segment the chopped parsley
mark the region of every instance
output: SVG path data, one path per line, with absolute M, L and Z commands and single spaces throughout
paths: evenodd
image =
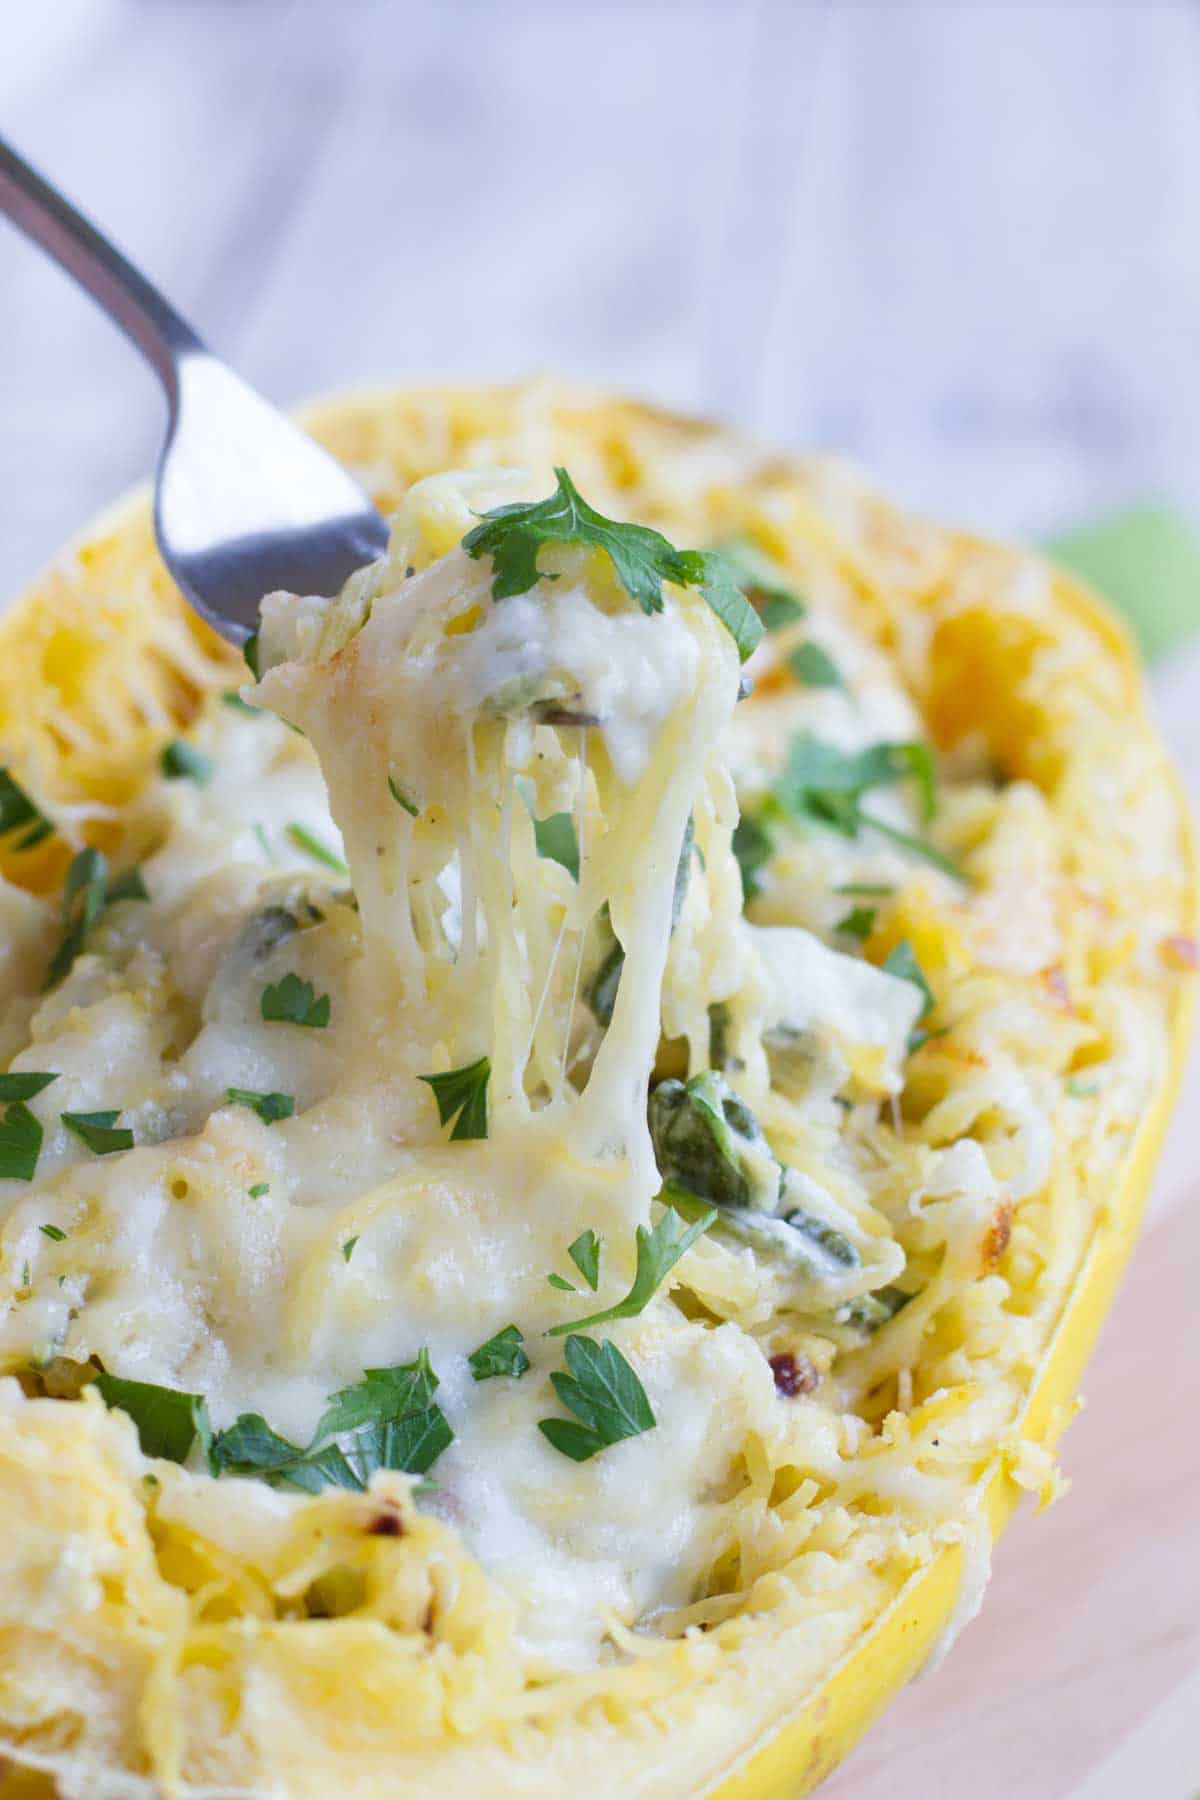
M 881 742 L 856 752 L 847 752 L 804 731 L 793 738 L 784 767 L 771 792 L 771 798 L 784 815 L 813 820 L 854 839 L 864 827 L 880 833 L 957 879 L 966 879 L 959 868 L 926 840 L 902 831 L 863 806 L 863 797 L 873 790 L 911 780 L 916 786 L 923 823 L 928 824 L 936 811 L 935 776 L 932 752 L 921 742 Z
M 826 651 L 813 640 L 808 640 L 791 652 L 787 659 L 789 668 L 800 683 L 811 688 L 845 690 L 845 682 L 836 664 Z
M 560 1291 L 572 1293 L 577 1292 L 573 1284 L 559 1274 L 552 1272 L 546 1276 L 547 1283 Z
M 259 655 L 259 634 L 257 631 L 250 634 L 243 643 L 243 656 L 248 667 L 257 682 L 260 678 Z
M 198 1433 L 206 1448 L 211 1443 L 212 1434 L 204 1399 L 200 1395 L 149 1383 L 123 1379 L 101 1372 L 94 1384 L 109 1408 L 123 1411 L 134 1420 L 143 1454 L 183 1464 Z
M 264 1093 L 230 1086 L 226 1091 L 227 1103 L 245 1106 L 256 1112 L 264 1124 L 270 1125 L 294 1115 L 295 1109 L 294 1096 L 274 1091 Z
M 487 1138 L 487 1089 L 490 1076 L 490 1059 L 485 1055 L 472 1064 L 438 1074 L 417 1077 L 433 1089 L 441 1125 L 454 1121 L 450 1136 L 452 1142 Z
M 781 630 L 803 618 L 807 609 L 798 594 L 778 581 L 769 560 L 752 544 L 744 540 L 735 540 L 718 547 L 735 579 L 755 607 L 764 626 L 770 632 Z
M 341 875 L 349 875 L 348 866 L 337 852 L 325 844 L 302 824 L 298 822 L 290 822 L 286 828 L 286 835 L 296 847 L 322 865 Z
M 16 834 L 12 848 L 19 851 L 31 849 L 42 842 L 53 833 L 54 827 L 51 822 L 6 768 L 0 767 L 0 838 Z
M 39 1226 L 40 1232 L 50 1240 L 54 1242 L 62 1242 L 66 1240 L 68 1234 L 58 1226 L 48 1223 L 44 1223 Z
M 0 1102 L 25 1101 L 34 1097 L 59 1078 L 58 1072 L 10 1072 L 0 1075 Z
M 580 1234 L 568 1248 L 568 1254 L 593 1292 L 598 1289 L 601 1241 L 594 1230 L 589 1228 Z
M 851 897 L 880 898 L 892 896 L 896 890 L 893 885 L 849 882 L 835 886 L 833 892 L 839 895 Z
M 262 992 L 260 1006 L 262 1019 L 269 1022 L 285 1022 L 309 1028 L 323 1028 L 328 1026 L 330 1015 L 330 998 L 327 993 L 317 997 L 312 984 L 303 980 L 293 972 L 288 972 L 276 983 L 267 985 Z
M 497 601 L 528 592 L 542 577 L 538 565 L 538 552 L 547 543 L 570 543 L 605 551 L 624 590 L 648 615 L 663 610 L 662 581 L 699 588 L 709 606 L 731 633 L 744 662 L 761 636 L 761 624 L 742 591 L 728 562 L 717 552 L 677 551 L 663 535 L 648 527 L 608 519 L 583 501 L 565 468 L 556 468 L 556 492 L 541 502 L 509 504 L 487 512 L 463 540 L 463 547 L 474 560 L 489 555 L 493 568 L 492 597 Z
M 835 927 L 837 932 L 863 942 L 869 937 L 873 929 L 877 915 L 877 909 L 869 907 L 853 907 Z
M 341 1251 L 344 1262 L 348 1264 L 355 1248 L 359 1240 L 359 1235 L 355 1235 L 344 1241 L 341 1247 Z
M 467 1359 L 475 1382 L 501 1376 L 518 1378 L 530 1368 L 530 1360 L 523 1347 L 523 1333 L 514 1323 L 504 1328 L 470 1354 Z
M 64 885 L 62 917 L 63 937 L 48 970 L 46 986 L 53 986 L 66 975 L 81 952 L 92 929 L 108 907 L 122 900 L 148 900 L 149 896 L 138 868 L 133 868 L 110 881 L 107 860 L 100 850 L 90 847 L 78 853 L 68 867 Z
M 557 863 L 577 881 L 579 876 L 580 854 L 574 818 L 569 812 L 561 812 L 542 819 L 534 819 L 535 844 L 539 856 Z
M 170 779 L 187 778 L 203 786 L 211 779 L 215 766 L 213 759 L 193 745 L 182 739 L 176 739 L 167 744 L 162 752 L 160 761 L 163 774 Z
M 745 662 L 757 647 L 762 635 L 762 623 L 725 558 L 717 551 L 686 551 L 678 554 L 687 584 L 698 588 L 710 609 L 726 628 L 733 639 L 741 662 Z
M 415 818 L 419 815 L 420 809 L 402 790 L 390 774 L 387 779 L 389 791 L 396 802 L 409 816 Z
M 224 704 L 234 710 L 258 718 L 263 716 L 261 709 L 254 706 L 245 701 L 236 689 L 229 689 L 222 692 L 221 699 Z
M 64 1112 L 59 1115 L 63 1124 L 90 1149 L 97 1155 L 106 1155 L 130 1149 L 135 1144 L 132 1129 L 116 1126 L 120 1114 L 117 1109 L 86 1113 Z
M 282 1482 L 313 1494 L 328 1486 L 364 1492 L 376 1470 L 384 1467 L 423 1475 L 453 1439 L 453 1430 L 432 1397 L 439 1381 L 423 1348 L 412 1364 L 366 1370 L 360 1381 L 332 1395 L 307 1448 L 296 1446 L 273 1431 L 259 1414 L 242 1414 L 229 1429 L 215 1436 L 207 1453 L 211 1472 L 255 1476 L 274 1485 Z
M 570 1373 L 555 1371 L 550 1377 L 560 1402 L 580 1421 L 551 1418 L 539 1421 L 539 1429 L 555 1449 L 578 1463 L 589 1459 L 604 1447 L 653 1429 L 657 1422 L 643 1387 L 634 1369 L 611 1341 L 598 1342 L 583 1336 L 570 1336 L 565 1344 L 565 1357 Z
M 33 1179 L 43 1140 L 43 1127 L 24 1102 L 19 1100 L 8 1104 L 0 1121 L 0 1178 L 29 1181 Z
M 557 1336 L 618 1319 L 636 1316 L 643 1311 L 670 1271 L 692 1245 L 717 1219 L 716 1209 L 708 1208 L 689 1225 L 673 1207 L 667 1206 L 651 1231 L 640 1225 L 636 1230 L 636 1266 L 633 1284 L 625 1298 L 607 1309 L 550 1329 L 546 1336 Z
M 260 1182 L 254 1184 L 247 1190 L 249 1197 L 257 1199 L 266 1195 L 270 1192 L 269 1184 L 265 1182 Z

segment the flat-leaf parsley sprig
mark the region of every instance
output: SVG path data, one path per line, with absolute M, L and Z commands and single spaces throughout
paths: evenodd
M 450 1136 L 452 1142 L 487 1138 L 488 1125 L 487 1104 L 487 1089 L 490 1076 L 490 1059 L 485 1055 L 472 1064 L 438 1074 L 423 1075 L 418 1078 L 433 1090 L 441 1125 L 454 1121 Z
M 661 533 L 649 527 L 608 519 L 585 502 L 564 467 L 555 469 L 557 491 L 542 502 L 509 504 L 487 512 L 462 541 L 467 554 L 474 559 L 489 555 L 493 566 L 492 596 L 497 601 L 526 593 L 545 577 L 538 568 L 538 552 L 547 543 L 567 543 L 604 550 L 621 584 L 647 615 L 663 610 L 662 581 L 698 588 L 711 609 L 729 631 L 744 662 L 762 637 L 762 623 L 739 584 L 733 567 L 718 551 L 678 551 Z
M 651 1231 L 640 1225 L 636 1230 L 636 1271 L 630 1291 L 622 1300 L 607 1308 L 550 1329 L 545 1335 L 557 1336 L 607 1322 L 636 1316 L 642 1312 L 674 1266 L 718 1217 L 716 1210 L 710 1207 L 689 1225 L 673 1207 L 666 1207 Z M 573 1259 L 583 1270 L 583 1265 L 574 1253 L 582 1240 L 578 1240 L 569 1248 Z M 588 1277 L 590 1286 L 598 1285 Z
M 560 1401 L 579 1421 L 550 1418 L 539 1421 L 539 1429 L 555 1449 L 576 1462 L 586 1461 L 607 1446 L 656 1428 L 657 1421 L 641 1382 L 631 1365 L 610 1340 L 600 1341 L 573 1335 L 566 1340 L 565 1357 L 570 1373 L 554 1372 L 550 1378 Z

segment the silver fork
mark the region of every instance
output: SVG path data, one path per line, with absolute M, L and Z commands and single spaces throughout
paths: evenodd
M 0 138 L 0 211 L 74 277 L 140 349 L 161 379 L 168 405 L 167 431 L 155 478 L 154 526 L 162 558 L 186 598 L 224 637 L 241 644 L 256 630 L 260 598 L 276 589 L 323 595 L 334 594 L 352 571 L 382 554 L 389 534 L 384 519 L 337 461 L 209 352 L 194 331 L 111 243 Z

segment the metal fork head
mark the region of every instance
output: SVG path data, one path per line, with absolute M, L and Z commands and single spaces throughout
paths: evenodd
M 155 504 L 155 528 L 163 559 L 187 599 L 222 634 L 240 643 L 257 628 L 259 603 L 264 594 L 279 590 L 334 595 L 352 571 L 381 555 L 387 547 L 388 525 L 337 461 L 218 360 L 199 348 L 180 355 L 168 433 L 158 470 Z
M 109 240 L 0 138 L 0 210 L 80 283 L 149 360 L 163 384 L 169 407 L 169 427 L 156 487 L 155 524 L 163 559 L 186 597 L 217 630 L 234 642 L 243 642 L 257 627 L 259 600 L 273 590 L 333 595 L 353 570 L 378 557 L 386 547 L 389 529 L 345 469 L 208 352 L 189 325 Z

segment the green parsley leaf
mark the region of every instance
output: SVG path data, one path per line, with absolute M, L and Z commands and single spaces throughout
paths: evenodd
M 234 710 L 260 719 L 263 715 L 262 709 L 254 706 L 245 701 L 235 689 L 224 690 L 221 696 L 222 703 Z
M 557 1273 L 549 1273 L 546 1278 L 548 1284 L 560 1291 L 573 1293 L 577 1291 L 569 1281 Z
M 43 1126 L 23 1102 L 17 1101 L 8 1105 L 0 1121 L 0 1178 L 29 1181 L 33 1179 L 43 1140 Z
M 688 584 L 698 588 L 709 607 L 730 633 L 738 650 L 739 661 L 745 662 L 757 647 L 762 637 L 763 625 L 756 611 L 739 584 L 734 568 L 719 551 L 687 551 L 679 553 L 678 560 Z
M 273 1431 L 259 1414 L 244 1414 L 212 1441 L 209 1459 L 214 1476 L 226 1472 L 256 1476 L 273 1484 L 283 1482 L 313 1494 L 330 1485 L 353 1491 L 366 1491 L 371 1475 L 380 1467 L 424 1474 L 455 1435 L 441 1411 L 430 1399 L 438 1380 L 423 1349 L 413 1364 L 365 1371 L 361 1381 L 333 1395 L 307 1450 L 293 1444 Z
M 933 993 L 908 940 L 901 940 L 886 957 L 882 965 L 883 970 L 896 977 L 912 983 L 922 995 L 923 1005 L 917 1020 L 923 1020 L 933 1009 L 936 1003 Z
M 771 793 L 783 812 L 797 818 L 808 817 L 853 839 L 864 826 L 879 832 L 958 879 L 965 879 L 960 869 L 933 846 L 863 808 L 862 799 L 871 789 L 910 780 L 916 783 L 924 821 L 931 820 L 935 806 L 935 774 L 930 748 L 920 743 L 878 743 L 858 752 L 845 752 L 805 731 L 793 738 L 783 769 Z
M 182 739 L 176 739 L 167 744 L 161 754 L 161 767 L 164 775 L 169 779 L 187 778 L 203 786 L 211 779 L 215 765 L 213 759 L 195 746 Z
M 855 907 L 834 927 L 838 932 L 856 939 L 861 942 L 866 940 L 873 930 L 878 910 L 868 907 Z
M 487 1138 L 487 1089 L 490 1076 L 490 1059 L 484 1055 L 472 1064 L 435 1075 L 425 1075 L 417 1077 L 433 1089 L 441 1125 L 455 1121 L 450 1136 L 452 1142 Z
M 133 867 L 119 875 L 107 884 L 105 902 L 109 906 L 121 901 L 131 900 L 148 901 L 150 896 L 145 884 L 140 868 Z
M 334 850 L 326 845 L 303 825 L 293 821 L 286 826 L 286 835 L 294 845 L 317 862 L 341 875 L 349 875 L 348 865 Z
M 262 991 L 260 1006 L 262 1019 L 269 1022 L 288 1022 L 302 1027 L 321 1028 L 328 1026 L 330 1015 L 330 998 L 328 994 L 316 997 L 312 983 L 303 980 L 293 972 L 287 972 L 278 983 L 268 984 Z
M 574 819 L 570 812 L 561 812 L 542 819 L 534 819 L 535 842 L 539 856 L 558 863 L 577 881 L 579 876 L 580 854 Z
M 568 1253 L 593 1292 L 598 1289 L 601 1241 L 594 1230 L 589 1228 L 578 1236 L 568 1248 Z
M 53 1224 L 43 1223 L 38 1227 L 42 1234 L 52 1241 L 57 1242 L 66 1241 L 67 1233 Z
M 764 626 L 770 632 L 778 631 L 804 617 L 807 609 L 794 590 L 780 583 L 769 559 L 751 543 L 741 539 L 718 546 L 735 580 L 755 607 Z
M 657 1422 L 637 1373 L 611 1341 L 598 1342 L 585 1336 L 570 1336 L 566 1342 L 565 1355 L 570 1374 L 555 1371 L 550 1378 L 560 1401 L 581 1423 L 551 1418 L 539 1421 L 539 1429 L 556 1449 L 576 1462 L 587 1460 L 604 1447 L 655 1428 Z
M 0 767 L 0 837 L 18 834 L 12 848 L 16 850 L 28 850 L 42 842 L 53 833 L 54 826 L 6 768 Z
M 744 901 L 748 901 L 761 890 L 757 875 L 770 861 L 774 853 L 774 842 L 764 823 L 752 813 L 742 812 L 733 834 L 732 847 L 741 872 Z
M 662 534 L 645 526 L 610 520 L 583 501 L 564 467 L 555 469 L 557 492 L 540 503 L 516 503 L 488 511 L 463 540 L 463 547 L 472 558 L 491 557 L 494 574 L 491 594 L 496 601 L 528 592 L 542 578 L 537 559 L 542 545 L 553 542 L 579 544 L 605 551 L 621 584 L 647 615 L 663 610 L 662 581 L 698 587 L 709 606 L 731 632 L 743 662 L 757 643 L 761 628 L 727 561 L 717 552 L 677 551 Z
M 470 1354 L 467 1359 L 475 1382 L 501 1376 L 518 1378 L 530 1368 L 530 1360 L 523 1347 L 523 1335 L 518 1327 L 514 1324 L 506 1327 Z
M 122 900 L 147 900 L 149 896 L 139 869 L 132 868 L 110 882 L 107 860 L 99 850 L 89 847 L 78 853 L 69 865 L 65 879 L 62 916 L 63 938 L 48 970 L 46 987 L 53 986 L 68 973 L 92 929 L 107 908 Z
M 58 1072 L 11 1072 L 0 1075 L 0 1102 L 24 1101 L 34 1097 L 59 1078 Z
M 243 644 L 243 654 L 246 664 L 256 681 L 261 680 L 259 662 L 259 635 L 257 631 L 248 635 Z
M 408 815 L 415 818 L 419 815 L 420 809 L 400 788 L 390 773 L 387 779 L 389 791 L 393 798 Z
M 304 1457 L 304 1451 L 272 1430 L 260 1413 L 240 1414 L 231 1426 L 215 1435 L 209 1451 L 209 1466 L 214 1477 L 226 1472 L 270 1479 Z
M 292 1116 L 295 1111 L 294 1096 L 274 1091 L 264 1093 L 230 1086 L 226 1091 L 226 1102 L 245 1106 L 256 1112 L 264 1124 L 269 1125 Z
M 840 671 L 828 653 L 813 640 L 808 640 L 791 652 L 787 659 L 789 667 L 799 682 L 808 687 L 819 689 L 845 689 L 845 683 Z
M 651 1231 L 640 1225 L 636 1230 L 636 1266 L 633 1284 L 627 1296 L 612 1307 L 550 1329 L 545 1335 L 556 1336 L 618 1319 L 636 1316 L 643 1311 L 670 1271 L 692 1245 L 718 1219 L 716 1208 L 710 1208 L 689 1225 L 673 1207 L 667 1206 Z
M 356 1235 L 344 1241 L 341 1247 L 344 1262 L 348 1264 L 355 1248 L 359 1240 L 359 1236 Z
M 269 1184 L 265 1182 L 260 1182 L 253 1185 L 247 1190 L 249 1197 L 257 1199 L 266 1195 L 269 1193 Z
M 132 1129 L 116 1126 L 120 1114 L 118 1110 L 85 1113 L 64 1112 L 59 1115 L 65 1126 L 97 1155 L 106 1155 L 126 1150 L 134 1146 L 134 1137 Z
M 212 1436 L 205 1401 L 200 1395 L 144 1382 L 122 1379 L 103 1372 L 96 1377 L 95 1385 L 108 1407 L 126 1412 L 134 1420 L 143 1454 L 182 1464 L 185 1460 L 198 1433 L 203 1444 L 208 1445 Z
M 663 535 L 647 527 L 610 520 L 597 512 L 582 499 L 564 468 L 556 468 L 557 492 L 542 502 L 509 504 L 487 512 L 463 540 L 463 547 L 471 558 L 491 557 L 494 573 L 492 595 L 496 601 L 528 592 L 541 577 L 536 561 L 540 547 L 551 542 L 579 544 L 601 549 L 609 555 L 618 580 L 647 615 L 662 610 L 662 580 L 680 580 L 678 553 Z
M 334 1393 L 314 1432 L 314 1442 L 355 1429 L 361 1425 L 388 1418 L 397 1419 L 407 1414 L 427 1410 L 440 1381 L 432 1367 L 427 1349 L 422 1348 L 412 1363 L 365 1370 L 359 1382 Z

